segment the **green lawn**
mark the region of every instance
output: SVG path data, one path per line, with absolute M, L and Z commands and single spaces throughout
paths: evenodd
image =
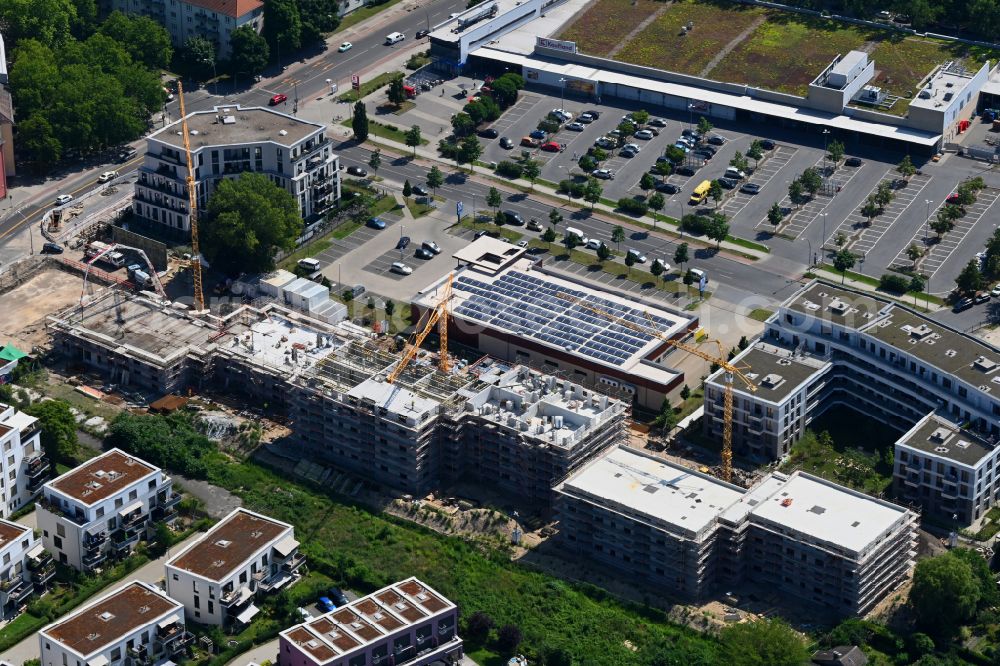
M 368 19 L 400 2 L 400 0 L 389 0 L 379 5 L 361 7 L 353 11 L 343 18 L 334 34 L 341 32 Z
M 360 92 L 352 89 L 342 94 L 338 98 L 339 101 L 352 103 L 369 95 L 383 87 L 388 86 L 394 79 L 400 79 L 404 76 L 402 72 L 383 72 L 371 79 L 360 83 Z M 363 9 L 357 11 L 364 11 Z
M 748 317 L 752 319 L 757 321 L 764 322 L 774 314 L 773 310 L 769 310 L 764 308 L 755 308 L 749 313 Z
M 376 122 L 369 119 L 369 135 L 386 139 L 401 144 L 405 145 L 406 138 L 405 133 L 408 128 L 401 129 L 394 125 L 388 125 Z M 346 127 L 352 127 L 351 119 L 350 117 L 340 123 Z M 421 136 L 420 146 L 426 145 L 430 142 Z
M 663 7 L 662 3 L 651 0 L 599 0 L 588 6 L 586 10 L 561 33 L 558 39 L 576 42 L 580 51 L 588 54 L 605 57 L 633 30 L 644 20 Z

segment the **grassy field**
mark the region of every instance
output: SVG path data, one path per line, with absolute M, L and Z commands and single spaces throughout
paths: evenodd
M 404 77 L 403 72 L 384 72 L 367 81 L 362 81 L 360 85 L 360 93 L 352 89 L 338 97 L 338 100 L 344 102 L 354 102 L 369 95 L 379 89 L 389 85 L 393 80 Z
M 759 18 L 765 16 L 765 10 L 744 5 L 723 6 L 689 1 L 675 3 L 619 51 L 614 58 L 621 61 L 683 73 L 698 75 L 710 62 L 715 55 Z M 681 35 L 681 28 L 690 21 L 694 23 L 694 30 L 686 35 Z
M 624 40 L 626 36 L 647 18 L 659 9 L 663 7 L 662 3 L 651 0 L 639 0 L 635 4 L 630 0 L 600 0 L 592 5 L 558 37 L 559 39 L 575 41 L 580 51 L 589 54 L 605 57 Z

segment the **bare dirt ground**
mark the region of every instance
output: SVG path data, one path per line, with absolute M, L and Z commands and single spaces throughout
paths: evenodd
M 50 269 L 41 272 L 20 286 L 0 295 L 0 344 L 12 343 L 26 351 L 30 351 L 33 347 L 47 343 L 48 337 L 44 327 L 46 317 L 54 312 L 79 301 L 82 282 L 80 277 L 60 270 Z

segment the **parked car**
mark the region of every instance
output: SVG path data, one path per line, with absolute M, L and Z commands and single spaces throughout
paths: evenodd
M 698 130 L 692 129 L 686 129 L 688 128 L 682 130 L 682 136 L 688 137 L 696 141 L 700 140 L 702 134 Z
M 768 139 L 764 139 L 760 141 L 762 149 L 767 150 L 771 150 L 775 149 L 776 143 L 772 140 Z
M 602 112 L 594 109 L 590 109 L 585 112 L 585 114 L 596 120 L 600 118 Z
M 428 196 L 429 192 L 424 186 L 420 185 L 412 186 L 412 191 L 414 195 L 421 196 Z
M 120 162 L 125 162 L 134 158 L 137 156 L 137 150 L 133 148 L 129 147 L 125 147 L 118 152 L 117 159 Z
M 678 175 L 689 176 L 695 175 L 697 168 L 689 164 L 685 164 L 677 167 L 675 171 Z
M 994 287 L 990 293 L 992 297 L 999 298 L 1000 298 L 1000 284 L 999 284 L 995 286 Z
M 116 171 L 106 171 L 101 174 L 98 178 L 98 183 L 106 183 L 118 177 L 119 173 Z
M 529 244 L 527 240 L 522 239 L 518 241 L 516 245 L 521 248 L 527 248 Z
M 385 221 L 380 218 L 376 217 L 371 217 L 368 221 L 366 225 L 370 228 L 379 230 L 383 230 L 387 227 Z
M 564 109 L 558 108 L 551 110 L 550 114 L 558 118 L 563 122 L 567 122 L 573 119 L 573 115 Z
M 487 128 L 479 131 L 479 136 L 483 138 L 492 139 L 496 138 L 500 135 L 497 130 L 493 128 Z
M 580 132 L 586 130 L 585 124 L 578 121 L 576 122 L 572 122 L 566 125 L 567 130 Z
M 976 294 L 974 298 L 974 304 L 980 304 L 988 302 L 991 298 L 990 293 L 986 292 L 981 292 Z
M 321 596 L 317 605 L 324 612 L 329 612 L 334 610 L 338 607 L 331 599 L 325 596 Z
M 64 205 L 68 203 L 73 200 L 73 196 L 68 194 L 63 194 L 56 197 L 55 201 L 55 205 L 60 206 Z
M 851 167 L 858 167 L 862 166 L 863 162 L 860 158 L 856 157 L 848 157 L 845 161 L 845 165 Z
M 701 150 L 700 149 L 692 152 L 691 154 L 700 158 L 706 161 L 710 160 L 714 157 L 714 153 L 709 151 Z
M 717 135 L 712 135 L 707 139 L 707 143 L 718 146 L 723 146 L 726 142 L 725 136 Z
M 393 262 L 390 267 L 390 271 L 403 275 L 409 275 L 413 272 L 412 268 L 402 262 Z
M 431 252 L 436 255 L 441 253 L 441 248 L 437 243 L 433 241 L 426 240 L 421 243 L 421 247 Z
M 559 152 L 563 149 L 560 143 L 549 141 L 541 145 L 540 150 L 548 152 Z
M 365 177 L 368 175 L 366 169 L 356 166 L 347 166 L 346 170 L 347 174 L 358 177 Z
M 524 219 L 516 211 L 510 210 L 504 210 L 503 213 L 505 224 L 519 226 L 525 225 Z
M 521 138 L 520 145 L 523 146 L 533 148 L 537 148 L 540 144 L 539 140 L 530 136 L 526 136 Z
M 970 308 L 974 305 L 974 300 L 969 297 L 965 297 L 956 302 L 954 306 L 953 311 L 957 313 L 966 310 Z
M 706 152 L 712 154 L 713 156 L 717 153 L 717 149 L 711 145 L 707 144 L 702 144 L 696 149 L 700 152 Z
M 683 152 L 686 153 L 690 152 L 691 147 L 684 143 L 678 142 L 673 145 L 677 148 Z
M 528 222 L 526 226 L 528 230 L 537 231 L 542 231 L 543 227 L 536 219 L 532 218 Z
M 676 194 L 680 192 L 680 189 L 677 185 L 664 181 L 656 184 L 655 189 L 660 192 L 668 194 Z
M 608 137 L 599 137 L 595 142 L 595 146 L 607 150 L 612 149 L 616 146 L 616 142 Z
M 677 139 L 676 143 L 682 144 L 687 146 L 693 148 L 696 142 L 690 137 L 686 136 L 682 136 Z
M 514 145 L 513 141 L 507 137 L 501 137 L 499 143 L 502 149 L 513 149 Z
M 415 250 L 414 255 L 415 257 L 421 259 L 428 260 L 434 258 L 434 253 L 427 249 L 423 247 L 419 247 Z
M 958 205 L 960 201 L 960 197 L 957 193 L 953 192 L 946 198 L 946 204 Z
M 596 178 L 601 179 L 609 180 L 614 179 L 614 172 L 609 169 L 603 168 L 592 170 L 591 175 Z
M 725 173 L 725 177 L 737 180 L 742 180 L 746 178 L 746 173 L 742 171 L 735 167 L 730 166 L 726 169 Z
M 275 106 L 282 103 L 287 101 L 287 95 L 278 93 L 272 96 L 269 102 L 269 106 Z
M 302 607 L 298 607 L 297 612 L 301 619 L 305 622 L 311 621 L 314 617 L 308 610 Z
M 45 242 L 42 247 L 42 254 L 62 254 L 64 251 L 63 247 L 53 242 Z
M 396 245 L 396 250 L 404 250 L 409 244 L 411 240 L 409 236 L 401 236 L 398 241 Z
M 667 126 L 667 122 L 661 118 L 654 117 L 649 120 L 647 124 L 650 126 L 655 127 L 662 128 Z
M 353 48 L 353 43 L 344 41 L 338 48 L 338 52 L 343 53 Z
M 539 129 L 535 129 L 529 133 L 529 137 L 533 139 L 540 140 L 545 139 L 547 135 L 545 132 Z
M 647 140 L 651 140 L 654 136 L 653 132 L 648 129 L 643 129 L 635 132 L 634 137 L 638 139 Z
M 647 257 L 638 250 L 631 248 L 627 249 L 627 255 L 631 256 L 635 259 L 637 263 L 644 263 L 647 261 Z
M 331 588 L 329 591 L 329 595 L 334 601 L 338 606 L 342 606 L 347 605 L 349 601 L 346 595 L 338 588 Z
M 738 186 L 739 182 L 734 179 L 726 177 L 722 177 L 717 180 L 724 189 L 733 189 Z
M 623 157 L 629 158 L 633 158 L 637 155 L 639 151 L 637 148 L 629 147 L 627 146 L 622 149 L 619 154 Z
M 429 30 L 425 28 L 426 29 L 421 29 L 416 32 L 415 34 L 415 38 L 417 39 L 421 39 L 429 34 Z
M 753 183 L 745 183 L 740 189 L 741 192 L 752 195 L 757 195 L 760 191 L 760 185 Z

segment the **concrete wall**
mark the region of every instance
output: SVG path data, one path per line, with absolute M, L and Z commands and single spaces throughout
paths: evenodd
M 842 89 L 833 88 L 811 83 L 806 100 L 811 108 L 837 114 L 844 113 L 844 108 L 856 93 L 873 78 L 875 69 L 875 61 L 869 61 L 867 65 L 857 77 L 852 80 Z M 889 116 L 893 121 L 898 122 L 898 117 Z

